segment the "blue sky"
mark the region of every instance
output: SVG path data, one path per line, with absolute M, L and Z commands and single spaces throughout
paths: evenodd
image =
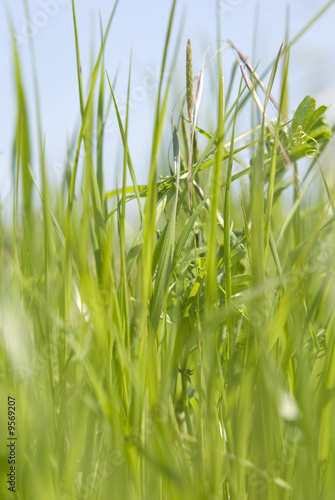
M 79 110 L 71 0 L 28 0 L 32 23 L 28 26 L 21 0 L 13 0 L 10 4 L 20 55 L 30 109 L 32 137 L 36 138 L 28 37 L 33 37 L 37 60 L 43 131 L 45 135 L 48 169 L 51 178 L 60 179 L 63 168 L 67 141 L 78 124 Z M 132 70 L 130 147 L 139 182 L 145 184 L 150 153 L 154 101 L 157 90 L 157 78 L 171 5 L 171 1 L 143 0 L 120 0 L 107 44 L 105 65 L 111 77 L 120 69 L 115 93 L 121 106 L 125 99 L 130 51 L 133 58 Z M 333 105 L 329 111 L 329 119 L 335 119 L 335 93 L 334 46 L 335 4 L 327 12 L 298 44 L 292 49 L 290 75 L 290 108 L 294 110 L 306 94 L 313 94 L 319 104 Z M 222 38 L 230 38 L 242 52 L 251 56 L 256 6 L 258 4 L 257 59 L 263 69 L 272 61 L 284 37 L 287 3 L 270 0 L 219 0 L 219 15 L 221 20 Z M 192 40 L 195 68 L 200 69 L 203 54 L 209 44 L 216 40 L 216 12 L 214 0 L 178 0 L 173 37 L 175 42 L 180 22 L 184 19 L 178 59 L 174 62 L 177 78 L 176 91 L 183 89 L 185 49 L 187 38 Z M 0 61 L 2 73 L 0 87 L 0 200 L 4 204 L 11 190 L 8 176 L 16 114 L 11 45 L 6 15 L 0 15 Z M 99 12 L 105 26 L 113 6 L 111 0 L 77 0 L 76 4 L 84 81 L 88 81 L 92 43 L 96 54 L 99 42 Z M 111 114 L 107 129 L 105 163 L 107 184 L 112 189 L 118 169 L 118 159 L 122 156 L 114 114 Z M 290 36 L 294 35 L 327 3 L 311 0 L 297 0 L 288 2 L 290 9 Z M 32 167 L 34 171 L 38 170 L 37 158 L 35 154 Z M 210 101 L 204 100 L 204 107 L 210 107 Z M 229 55 L 225 66 L 229 67 Z

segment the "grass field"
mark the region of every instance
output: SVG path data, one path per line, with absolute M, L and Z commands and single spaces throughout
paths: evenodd
M 281 47 L 266 75 L 258 76 L 240 51 L 229 41 L 225 50 L 234 52 L 237 60 L 231 74 L 223 74 L 221 43 L 205 56 L 202 72 L 193 76 L 191 45 L 187 46 L 184 105 L 170 113 L 169 94 L 175 75 L 167 65 L 175 5 L 174 0 L 167 28 L 151 143 L 150 169 L 146 186 L 138 185 L 128 143 L 129 115 L 122 121 L 114 94 L 113 75 L 106 74 L 104 64 L 105 40 L 113 27 L 114 7 L 87 88 L 82 81 L 79 38 L 73 2 L 81 125 L 76 138 L 76 155 L 69 159 L 62 185 L 50 186 L 38 100 L 27 102 L 18 50 L 12 43 L 17 92 L 17 122 L 12 163 L 13 195 L 12 219 L 0 218 L 1 441 L 0 445 L 1 499 L 40 500 L 44 499 L 215 500 L 333 500 L 335 488 L 335 266 L 333 159 L 327 152 L 334 127 L 327 124 L 325 106 L 318 107 L 311 95 L 296 105 L 295 116 L 287 116 L 287 79 L 290 48 L 302 38 L 304 31 Z M 103 126 L 114 107 L 123 145 L 123 161 L 119 169 L 119 188 L 109 193 L 104 182 Z M 212 134 L 196 118 L 209 56 L 217 68 L 216 129 Z M 28 112 L 37 116 L 39 145 L 38 181 L 31 168 L 31 130 Z M 157 166 L 163 139 L 171 142 L 168 177 L 161 177 Z M 129 238 L 129 203 L 137 206 L 140 223 L 134 240 Z M 251 110 L 253 127 L 242 127 L 246 110 Z M 275 81 L 282 84 L 276 105 L 271 91 Z M 276 118 L 270 121 L 266 113 L 272 105 Z

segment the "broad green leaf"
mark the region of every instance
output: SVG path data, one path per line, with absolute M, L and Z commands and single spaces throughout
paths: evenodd
M 298 130 L 299 125 L 305 132 L 305 124 L 309 122 L 315 110 L 315 106 L 316 102 L 314 98 L 308 95 L 307 95 L 299 105 L 294 115 L 291 127 L 292 134 L 294 135 Z

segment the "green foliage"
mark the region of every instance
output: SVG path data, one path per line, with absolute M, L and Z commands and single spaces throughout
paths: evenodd
M 80 127 L 70 178 L 50 194 L 40 125 L 41 191 L 29 165 L 30 140 L 28 110 L 17 51 L 14 44 L 18 113 L 13 164 L 15 188 L 13 229 L 0 217 L 1 395 L 15 397 L 17 422 L 16 495 L 23 499 L 170 499 L 277 500 L 333 499 L 335 488 L 334 470 L 335 405 L 334 220 L 334 187 L 329 183 L 323 152 L 332 134 L 325 120 L 326 106 L 317 107 L 314 99 L 308 95 L 297 108 L 292 120 L 282 118 L 287 96 L 288 49 L 299 37 L 279 51 L 272 65 L 267 88 L 259 79 L 238 50 L 238 64 L 232 70 L 225 95 L 220 58 L 217 73 L 217 129 L 210 134 L 202 123 L 189 135 L 185 132 L 186 108 L 178 122 L 171 118 L 173 161 L 170 176 L 158 178 L 157 160 L 167 120 L 169 98 L 173 69 L 164 83 L 176 4 L 174 0 L 168 23 L 153 128 L 148 185 L 138 186 L 128 140 L 130 108 L 122 121 L 109 74 L 105 78 L 104 53 L 117 2 L 107 25 L 85 99 L 75 7 L 72 1 L 78 76 Z M 124 152 L 121 188 L 106 194 L 103 171 L 103 130 L 110 103 L 114 105 Z M 277 120 L 269 122 L 267 108 L 282 55 L 286 61 Z M 261 111 L 261 123 L 240 135 L 242 111 L 253 99 Z M 127 202 L 137 201 L 140 223 L 133 242 L 128 236 Z M 1 498 L 7 498 L 8 459 L 4 436 L 1 451 Z M 202 133 L 204 147 L 193 158 L 189 175 L 190 141 Z M 85 148 L 82 179 L 77 178 L 80 146 Z M 96 152 L 92 148 L 92 131 L 96 121 L 100 133 Z M 4 398 L 0 420 L 5 435 L 8 424 Z M 242 74 L 237 91 L 234 82 L 238 65 Z M 192 208 L 188 202 L 188 182 L 192 183 Z M 131 74 L 130 62 L 127 97 L 129 105 Z M 301 177 L 299 159 L 303 159 L 305 175 Z M 32 204 L 32 190 L 36 190 L 38 203 Z M 264 102 L 253 83 L 265 92 Z M 293 186 L 293 202 L 289 202 L 289 186 Z M 129 171 L 133 185 L 125 185 Z M 250 165 L 240 156 L 249 153 Z M 106 88 L 111 94 L 106 105 Z
M 315 110 L 316 100 L 310 96 L 306 96 L 298 107 L 294 115 L 291 125 L 283 126 L 280 130 L 279 139 L 285 150 L 288 155 L 289 160 L 293 162 L 307 156 L 314 156 L 318 154 L 321 146 L 329 141 L 332 134 L 331 130 L 325 119 L 325 113 L 328 108 L 324 105 Z M 267 150 L 269 155 L 273 149 L 273 138 L 267 129 Z

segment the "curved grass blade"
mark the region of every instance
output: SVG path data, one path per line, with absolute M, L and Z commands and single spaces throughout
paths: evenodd
M 136 197 L 139 209 L 139 212 L 142 224 L 144 217 L 142 205 L 140 198 L 140 189 L 137 183 L 136 177 L 127 141 L 121 118 L 118 107 L 116 101 L 114 93 L 109 77 L 108 73 L 106 72 L 110 90 L 112 97 L 117 118 L 122 141 L 123 143 L 124 150 L 127 151 L 127 161 L 130 175 L 132 180 L 133 186 L 132 188 Z M 107 194 L 107 199 L 114 195 L 112 194 Z M 128 192 L 126 187 L 125 194 Z

